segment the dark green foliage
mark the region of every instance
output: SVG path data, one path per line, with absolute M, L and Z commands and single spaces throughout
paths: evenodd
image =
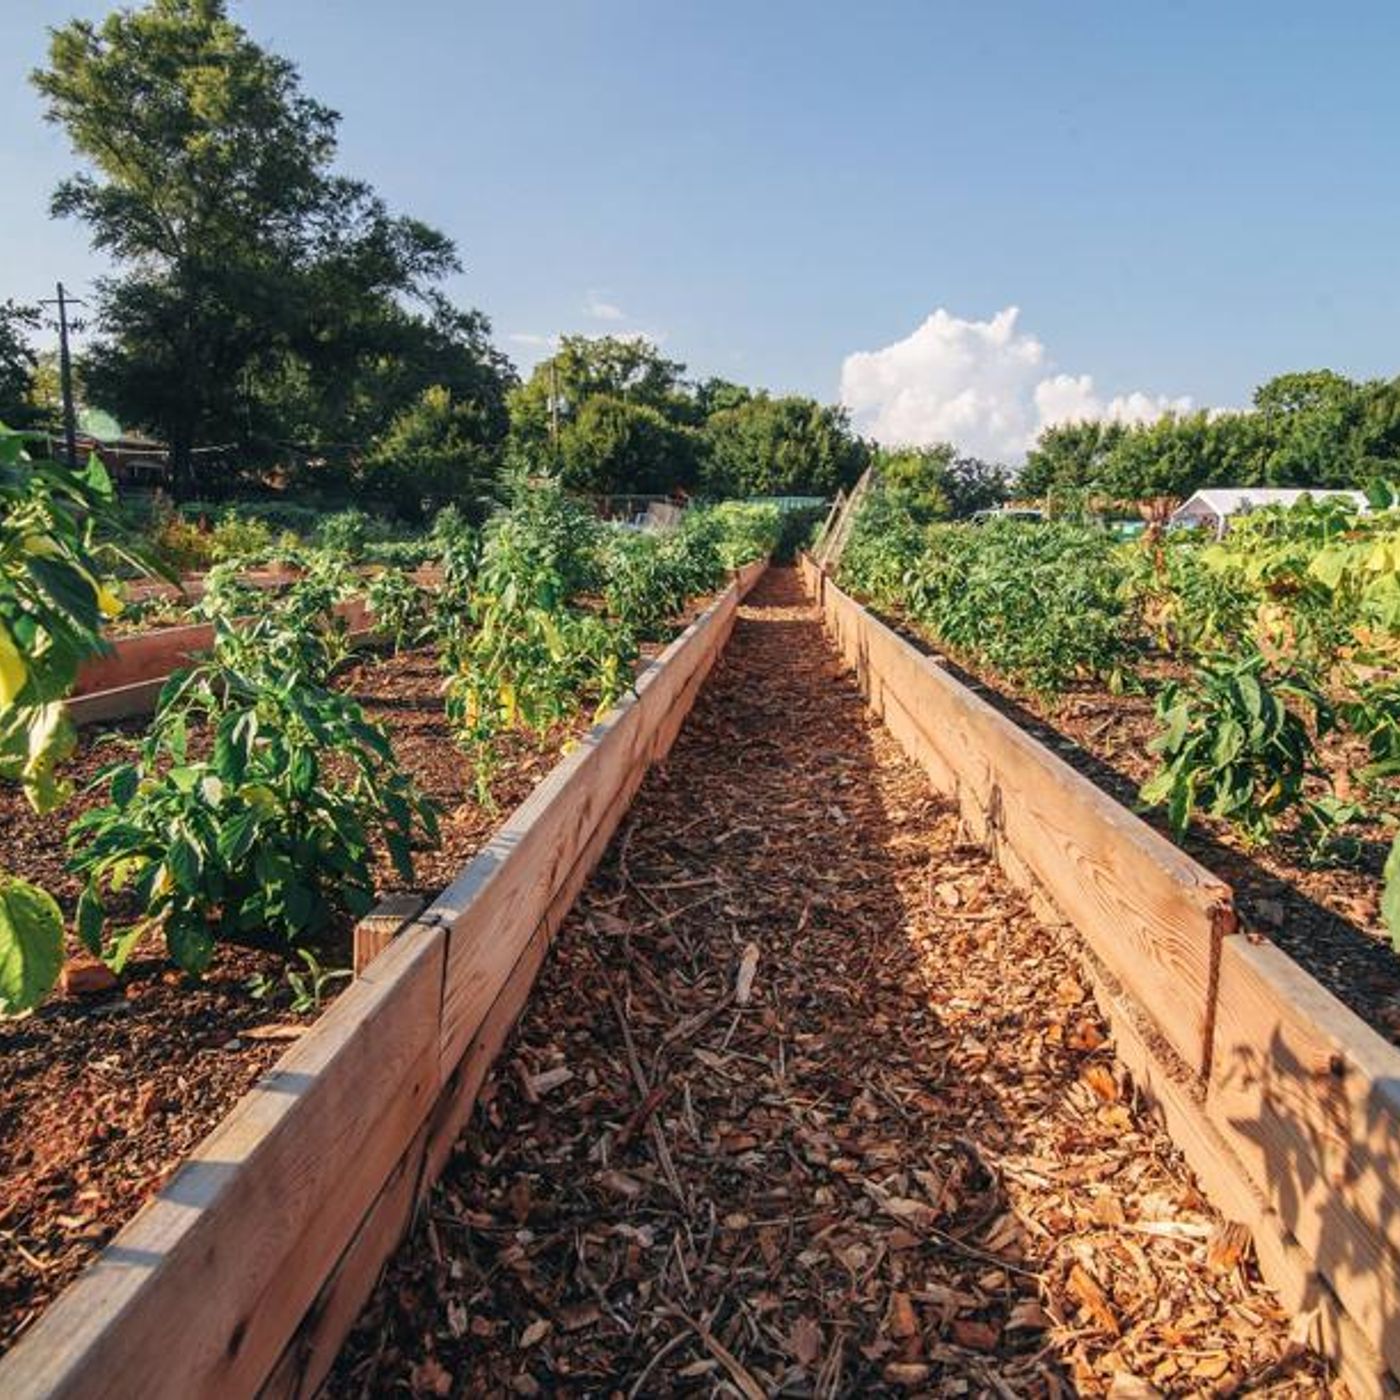
M 1110 499 L 1133 501 L 1159 496 L 1183 497 L 1208 486 L 1281 486 L 1356 487 L 1379 475 L 1395 475 L 1400 459 L 1400 380 L 1356 382 L 1327 370 L 1284 374 L 1255 390 L 1256 413 L 1171 414 L 1150 425 L 1134 426 L 1079 422 L 1045 430 L 1017 480 L 1018 493 L 1027 496 L 1044 496 L 1079 488 Z
M 284 646 L 285 634 L 237 632 L 221 621 L 212 660 L 171 678 L 138 756 L 103 772 L 109 803 L 83 816 L 72 828 L 73 869 L 87 880 L 78 926 L 87 945 L 119 971 L 143 935 L 162 930 L 171 959 L 188 973 L 202 973 L 221 940 L 287 950 L 323 935 L 338 911 L 361 915 L 374 904 L 373 854 L 376 841 L 385 845 L 403 879 L 412 880 L 412 844 L 437 836 L 435 811 L 395 763 L 388 739 L 351 698 L 320 686 L 303 667 L 303 650 Z M 191 732 L 197 728 L 213 733 L 206 757 L 191 746 Z
M 8 300 L 0 304 L 0 421 L 17 428 L 28 427 L 35 415 L 30 403 L 31 384 L 38 361 L 28 337 L 40 324 L 38 309 Z
M 634 403 L 608 395 L 598 394 L 588 397 L 560 432 L 558 443 L 559 477 L 571 489 L 596 495 L 627 494 L 662 495 L 695 485 L 700 446 L 696 432 L 649 405 Z
M 1255 650 L 1242 656 L 1204 657 L 1189 684 L 1168 683 L 1157 699 L 1157 717 L 1163 728 L 1148 747 L 1159 758 L 1159 770 L 1142 788 L 1142 799 L 1149 804 L 1165 803 L 1173 830 L 1183 832 L 1197 809 L 1231 822 L 1254 842 L 1266 842 L 1280 816 L 1301 805 L 1305 780 L 1317 773 L 1314 735 L 1325 733 L 1335 723 L 1331 707 L 1313 681 L 1303 675 L 1273 667 Z
M 704 424 L 705 461 L 700 482 L 710 497 L 809 495 L 833 496 L 839 488 L 851 488 L 869 461 L 868 448 L 852 433 L 846 411 L 797 396 L 773 397 L 759 392 L 730 407 L 713 411 Z
M 241 456 L 258 455 L 289 439 L 306 444 L 366 441 L 430 383 L 444 383 L 480 407 L 484 434 L 498 444 L 505 432 L 504 392 L 509 369 L 486 342 L 486 322 L 476 313 L 456 311 L 442 301 L 436 285 L 460 266 L 450 239 L 415 219 L 392 216 L 369 186 L 334 173 L 338 115 L 303 92 L 295 66 L 257 45 L 228 15 L 224 0 L 152 0 L 97 21 L 75 20 L 53 32 L 48 66 L 33 75 L 51 121 L 62 126 L 87 168 L 57 188 L 54 212 L 80 218 L 120 271 L 99 284 L 95 315 L 102 335 L 89 351 L 84 370 L 94 399 L 167 440 L 182 494 L 196 494 L 194 446 L 206 442 L 236 443 Z
M 882 490 L 919 524 L 952 518 L 965 518 L 1003 503 L 1009 496 L 1010 476 L 1005 469 L 973 457 L 958 456 L 951 445 L 944 444 L 928 447 L 879 450 L 875 458 Z

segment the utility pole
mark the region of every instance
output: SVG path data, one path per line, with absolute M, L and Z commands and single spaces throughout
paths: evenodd
M 60 375 L 67 462 L 72 469 L 77 467 L 76 421 L 69 342 L 69 325 L 67 313 L 69 306 L 82 306 L 86 304 L 80 300 L 68 297 L 63 284 L 58 282 L 56 300 L 45 300 L 42 305 L 57 305 L 60 342 Z M 74 329 L 80 329 L 80 323 L 75 323 Z

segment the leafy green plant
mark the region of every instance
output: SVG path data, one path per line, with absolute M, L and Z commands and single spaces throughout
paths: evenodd
M 119 971 L 143 936 L 161 931 L 173 962 L 194 975 L 205 970 L 219 940 L 289 949 L 322 936 L 338 909 L 360 916 L 374 903 L 373 860 L 375 842 L 382 842 L 404 880 L 412 880 L 412 843 L 437 840 L 436 810 L 395 763 L 388 739 L 352 698 L 320 687 L 270 654 L 251 666 L 246 634 L 238 634 L 237 650 L 218 645 L 211 661 L 171 678 L 138 756 L 103 770 L 108 802 L 79 819 L 72 830 L 73 869 L 88 882 L 79 904 L 78 931 L 86 945 Z M 190 735 L 202 731 L 213 736 L 206 756 L 196 751 Z
M 260 519 L 226 511 L 218 520 L 208 537 L 209 557 L 216 563 L 238 560 L 243 561 L 264 557 L 273 550 L 277 538 L 272 528 Z
M 1146 804 L 1166 804 L 1169 823 L 1179 835 L 1198 809 L 1233 823 L 1254 844 L 1268 840 L 1279 817 L 1303 802 L 1305 780 L 1316 773 L 1314 732 L 1323 733 L 1335 723 L 1331 707 L 1313 682 L 1298 673 L 1272 671 L 1266 658 L 1256 651 L 1242 657 L 1216 656 L 1203 659 L 1190 685 L 1168 684 L 1157 700 L 1157 719 L 1163 727 L 1148 746 L 1161 766 L 1140 792 Z M 1311 711 L 1312 729 L 1302 712 Z
M 375 633 L 391 642 L 395 652 L 416 645 L 421 641 L 427 631 L 428 596 L 405 571 L 398 569 L 384 569 L 369 582 L 366 593 Z
M 1393 794 L 1395 781 L 1400 778 L 1400 676 L 1381 676 L 1357 683 L 1352 697 L 1341 705 L 1340 712 L 1348 728 L 1366 742 L 1371 762 L 1357 774 L 1367 787 L 1383 787 Z
M 298 948 L 293 951 L 301 964 L 300 968 L 290 963 L 284 968 L 280 979 L 261 972 L 248 979 L 248 991 L 256 1000 L 267 1001 L 274 997 L 280 985 L 285 984 L 291 993 L 288 1008 L 293 1014 L 304 1015 L 319 1012 L 325 1002 L 328 990 L 335 982 L 353 978 L 353 969 L 345 967 L 326 968 L 309 948 Z
M 20 784 L 34 809 L 49 812 L 68 795 L 57 768 L 73 749 L 77 737 L 64 705 L 83 660 L 103 650 L 102 622 L 120 610 L 118 598 L 100 581 L 104 555 L 141 570 L 148 562 L 126 537 L 105 471 L 94 457 L 81 471 L 47 460 L 30 460 L 24 437 L 0 425 L 0 779 Z M 52 987 L 62 963 L 64 930 L 60 910 L 48 892 L 0 869 L 0 1013 L 14 1013 L 37 1005 Z
M 841 567 L 842 578 L 880 604 L 900 606 L 932 637 L 952 650 L 1042 694 L 1054 695 L 1079 679 L 1099 678 L 1116 688 L 1129 680 L 1134 656 L 1133 618 L 1121 599 L 1125 569 L 1113 540 L 1102 531 L 1070 524 L 1002 521 L 979 525 L 934 525 L 921 528 L 900 519 L 878 493 L 863 507 Z
M 630 685 L 636 645 L 626 627 L 574 602 L 599 576 L 599 524 L 554 484 L 546 482 L 518 494 L 514 505 L 488 522 L 479 563 L 462 611 L 438 611 L 444 662 L 450 673 L 446 689 L 447 712 L 456 734 L 473 758 L 479 799 L 489 804 L 491 783 L 497 768 L 496 740 L 507 731 L 524 730 L 540 736 L 589 701 L 604 710 Z

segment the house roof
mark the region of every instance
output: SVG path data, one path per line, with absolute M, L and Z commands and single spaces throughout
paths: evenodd
M 1190 518 L 1205 514 L 1224 518 L 1239 512 L 1272 505 L 1291 506 L 1306 496 L 1317 498 L 1346 496 L 1364 513 L 1369 507 L 1364 493 L 1358 490 L 1249 487 L 1245 488 L 1209 488 L 1195 492 L 1174 514 L 1172 518 Z

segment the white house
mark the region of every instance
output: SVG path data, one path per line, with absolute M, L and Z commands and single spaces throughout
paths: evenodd
M 1312 489 L 1252 487 L 1248 488 L 1213 488 L 1196 491 L 1170 518 L 1169 525 L 1177 527 L 1208 527 L 1220 538 L 1227 532 L 1229 517 L 1269 506 L 1291 507 L 1307 495 L 1315 498 L 1346 497 L 1365 514 L 1369 508 L 1364 492 L 1354 490 Z

